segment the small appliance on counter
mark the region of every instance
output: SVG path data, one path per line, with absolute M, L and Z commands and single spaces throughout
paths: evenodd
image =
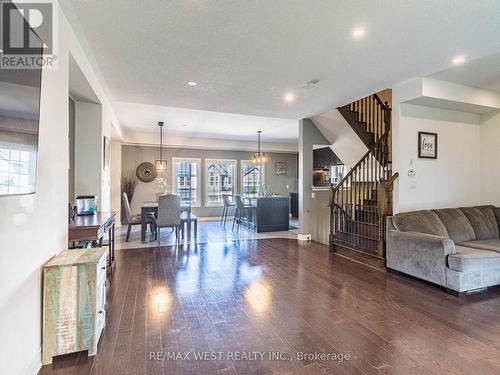
M 97 211 L 98 196 L 93 196 L 87 195 L 89 196 L 77 196 L 76 199 L 76 214 L 79 216 L 90 215 L 94 215 Z

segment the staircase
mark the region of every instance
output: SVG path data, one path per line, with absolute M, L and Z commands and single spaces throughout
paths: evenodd
M 391 128 L 391 111 L 387 102 L 383 103 L 378 96 L 374 94 L 337 109 L 367 147 L 368 151 L 340 182 L 331 188 L 330 195 L 331 218 L 330 223 L 330 244 L 331 250 L 359 262 L 381 269 L 385 269 L 385 217 L 392 214 L 392 185 L 398 174 L 392 174 L 390 134 Z

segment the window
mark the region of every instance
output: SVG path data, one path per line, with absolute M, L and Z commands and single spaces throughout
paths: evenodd
M 223 204 L 222 197 L 224 195 L 234 195 L 235 191 L 236 161 L 232 160 L 225 160 L 205 159 L 206 177 L 206 206 L 220 206 Z
M 331 175 L 330 180 L 331 184 L 336 184 L 340 182 L 344 176 L 348 173 L 348 169 L 345 165 L 339 164 L 340 165 L 335 165 L 331 166 Z
M 253 164 L 253 161 L 241 161 L 241 186 L 242 184 L 241 192 L 242 196 L 247 197 L 255 197 L 261 195 L 262 186 L 264 183 L 264 165 Z
M 173 168 L 173 193 L 180 196 L 183 202 L 185 202 L 193 206 L 200 206 L 201 202 L 200 198 L 201 194 L 199 180 L 200 172 L 199 174 L 201 159 L 190 159 L 172 158 Z
M 34 169 L 36 164 L 35 159 L 36 158 L 35 153 L 25 150 L 17 150 L 6 148 L 0 148 L 0 194 L 5 193 L 10 193 L 14 194 L 19 193 L 28 193 L 34 191 Z

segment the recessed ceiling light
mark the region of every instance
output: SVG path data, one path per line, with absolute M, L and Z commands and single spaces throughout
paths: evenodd
M 453 65 L 460 65 L 464 63 L 465 61 L 465 57 L 463 56 L 458 56 L 453 59 Z
M 288 103 L 291 103 L 295 101 L 295 94 L 290 92 L 286 93 L 285 93 L 283 97 L 284 101 Z
M 353 29 L 352 34 L 355 39 L 360 39 L 365 35 L 365 31 L 364 27 L 357 27 Z
M 185 123 L 184 123 L 180 125 L 183 127 L 187 127 L 189 125 Z
M 197 86 L 197 82 L 191 81 L 190 80 L 187 84 L 190 86 L 195 87 L 193 86 Z

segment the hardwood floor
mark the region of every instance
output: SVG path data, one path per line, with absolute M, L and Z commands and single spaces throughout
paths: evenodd
M 117 269 L 109 281 L 108 323 L 103 335 L 97 356 L 88 358 L 86 352 L 55 358 L 53 365 L 42 367 L 40 374 L 342 374 L 500 374 L 500 290 L 496 288 L 482 294 L 459 299 L 432 285 L 413 279 L 366 268 L 328 252 L 328 247 L 314 243 L 302 243 L 288 239 L 262 239 L 217 243 L 117 251 Z M 349 354 L 350 358 L 339 359 L 297 358 L 297 352 Z M 222 352 L 221 357 L 211 361 L 194 360 L 194 353 L 202 351 Z M 187 352 L 191 360 L 153 359 L 153 355 L 159 356 L 176 352 Z M 263 352 L 264 360 L 239 360 L 235 356 L 239 352 Z M 283 360 L 268 360 L 271 353 L 281 353 Z
M 238 231 L 232 227 L 232 221 L 228 221 L 223 227 L 218 219 L 213 221 L 198 221 L 198 236 L 195 238 L 193 233 L 190 238 L 186 232 L 184 240 L 180 241 L 185 245 L 187 244 L 202 243 L 225 242 L 236 240 L 250 240 L 270 238 L 284 238 L 297 239 L 297 230 L 292 229 L 288 231 L 258 233 L 253 230 L 241 226 L 240 230 Z M 133 228 L 128 242 L 125 242 L 127 226 L 116 227 L 116 249 L 133 249 L 145 247 L 157 246 L 157 242 L 149 231 L 146 234 L 146 242 L 141 244 L 140 237 L 140 232 L 139 228 Z M 175 245 L 176 239 L 173 231 L 166 229 L 161 232 L 161 246 Z M 297 220 L 291 219 L 290 226 L 298 227 Z

